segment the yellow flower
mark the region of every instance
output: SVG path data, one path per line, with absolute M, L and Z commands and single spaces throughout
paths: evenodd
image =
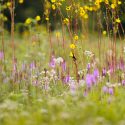
M 118 17 L 116 20 L 116 23 L 121 23 L 121 21 Z
M 53 3 L 52 5 L 52 9 L 55 10 L 56 8 L 56 7 Z
M 73 53 L 71 51 L 69 55 L 71 57 L 73 57 Z
M 108 34 L 107 33 L 104 29 L 103 34 L 104 35 Z
M 88 10 L 90 8 L 88 6 L 84 6 L 85 10 Z
M 9 7 L 11 6 L 11 2 L 8 2 L 6 3 L 8 8 Z
M 88 19 L 88 14 L 85 14 L 84 17 L 84 19 Z
M 21 5 L 24 1 L 25 0 L 19 0 L 19 2 Z
M 70 48 L 73 49 L 77 48 L 76 47 L 75 44 L 70 44 Z
M 27 25 L 31 24 L 32 21 L 31 18 L 27 18 L 25 22 L 26 25 L 27 23 Z
M 69 23 L 69 19 L 67 18 L 66 18 L 63 20 L 64 24 L 68 24 Z
M 123 3 L 120 1 L 118 1 L 118 5 L 121 5 Z
M 0 16 L 0 20 L 5 21 L 7 21 L 8 20 L 6 16 L 1 13 Z
M 49 18 L 48 17 L 44 18 L 47 20 L 45 21 L 49 21 Z
M 86 12 L 85 11 L 81 6 L 80 11 L 80 15 L 82 18 L 85 14 Z
M 41 19 L 41 18 L 38 14 L 35 18 L 36 21 L 40 21 Z
M 109 0 L 105 0 L 105 4 L 109 4 Z
M 56 32 L 56 37 L 60 37 L 60 32 Z
M 71 10 L 71 6 L 67 6 L 66 9 L 66 11 L 70 11 Z
M 74 41 L 75 39 L 76 41 L 79 39 L 78 35 L 75 35 L 74 37 Z
M 115 4 L 111 4 L 111 8 L 114 9 L 116 8 L 116 5 Z
M 59 2 L 58 1 L 57 6 L 60 6 L 63 5 Z
M 92 11 L 94 9 L 91 7 L 89 7 L 89 11 Z
M 51 0 L 52 3 L 55 3 L 57 1 L 55 0 Z

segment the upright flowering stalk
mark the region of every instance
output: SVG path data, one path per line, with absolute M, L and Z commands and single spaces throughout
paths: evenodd
M 125 80 L 122 80 L 122 85 L 125 86 Z
M 111 96 L 112 94 L 113 96 L 114 92 L 113 88 L 109 88 L 109 90 L 108 91 Z
M 96 83 L 99 77 L 99 70 L 96 68 L 93 73 L 94 81 L 92 82 Z
M 62 71 L 65 72 L 66 70 L 66 64 L 65 59 L 62 63 Z
M 13 68 L 13 72 L 17 73 L 16 72 L 17 70 L 17 66 L 16 63 L 14 63 Z
M 30 68 L 31 70 L 35 69 L 36 65 L 35 67 L 35 62 L 34 61 L 30 64 Z
M 65 83 L 69 83 L 70 79 L 70 75 L 67 75 L 64 80 Z
M 91 64 L 89 62 L 87 65 L 87 69 L 88 73 L 91 67 Z
M 70 91 L 72 95 L 75 95 L 76 93 L 76 85 L 74 81 L 72 81 L 70 85 Z
M 96 78 L 99 76 L 99 72 L 98 69 L 95 69 L 93 73 Z
M 87 74 L 86 77 L 86 84 L 87 88 L 91 88 L 92 84 L 92 79 L 91 74 Z
M 56 60 L 54 56 L 53 55 L 49 64 L 50 67 L 55 68 L 56 64 L 55 60 Z
M 103 67 L 102 72 L 102 76 L 105 77 L 107 72 L 105 67 L 104 69 Z
M 14 61 L 15 59 L 15 51 L 14 38 L 14 15 L 15 17 L 14 13 L 15 5 L 15 0 L 11 0 L 10 12 L 11 16 L 11 40 L 13 52 L 13 58 L 12 59 L 14 64 L 16 62 Z
M 107 86 L 103 86 L 102 90 L 104 93 L 108 93 L 108 87 Z
M 1 50 L 0 52 L 0 60 L 3 60 L 4 58 L 4 54 Z
M 120 59 L 119 65 L 119 69 L 122 70 L 124 70 L 124 60 L 122 59 Z
M 26 69 L 26 64 L 24 63 L 22 63 L 22 71 L 25 71 Z
M 102 91 L 102 92 L 106 94 L 113 95 L 114 93 L 114 89 L 111 87 L 103 86 Z

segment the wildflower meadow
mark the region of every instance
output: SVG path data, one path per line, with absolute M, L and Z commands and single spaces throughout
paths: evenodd
M 0 125 L 125 125 L 125 44 L 125 0 L 0 0 Z

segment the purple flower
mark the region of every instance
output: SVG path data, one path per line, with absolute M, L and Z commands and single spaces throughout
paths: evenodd
M 91 66 L 89 62 L 87 65 L 87 70 L 89 70 Z
M 109 68 L 110 74 L 112 74 L 114 70 L 113 66 L 110 66 Z
M 97 81 L 96 80 L 96 78 L 92 73 L 91 77 L 91 81 L 94 85 Z
M 95 69 L 93 73 L 94 77 L 97 79 L 99 77 L 99 73 L 98 69 Z
M 122 80 L 122 85 L 125 86 L 125 80 Z
M 64 61 L 63 60 L 62 67 L 63 72 L 66 71 L 66 62 Z
M 55 68 L 56 65 L 55 58 L 53 55 L 52 58 L 49 64 L 50 67 Z
M 86 77 L 86 84 L 88 88 L 91 88 L 92 84 L 92 79 L 91 74 L 87 74 Z
M 70 91 L 72 95 L 75 95 L 76 91 L 76 86 L 74 82 L 73 81 L 70 85 Z
M 15 62 L 13 65 L 13 71 L 16 72 L 17 68 L 17 66 Z
M 49 90 L 49 84 L 47 83 L 45 83 L 44 88 L 45 90 Z
M 67 75 L 64 80 L 65 83 L 68 83 L 70 81 L 70 77 L 71 76 Z
M 106 76 L 107 71 L 106 70 L 104 67 L 102 71 L 102 76 Z
M 124 63 L 121 63 L 120 65 L 120 69 L 123 70 L 124 70 Z
M 111 96 L 112 94 L 113 96 L 114 92 L 113 88 L 109 88 L 108 92 Z
M 88 93 L 86 89 L 85 90 L 83 94 L 84 98 L 85 97 L 89 94 Z
M 104 86 L 103 86 L 102 90 L 104 93 L 108 93 L 108 87 Z
M 120 64 L 119 62 L 118 67 L 120 70 L 124 70 L 124 60 L 122 59 L 120 59 Z
M 31 69 L 35 69 L 35 67 L 36 67 L 34 62 L 33 61 L 30 65 L 30 69 L 33 70 Z
M 0 60 L 3 60 L 4 56 L 4 54 L 1 50 L 0 52 Z

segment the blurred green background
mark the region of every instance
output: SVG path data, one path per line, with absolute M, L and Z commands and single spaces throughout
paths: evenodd
M 50 2 L 51 4 L 51 1 L 49 0 L 24 0 L 24 3 L 23 4 L 19 4 L 18 1 L 19 0 L 15 0 L 16 4 L 15 11 L 15 24 L 20 23 L 20 24 L 25 22 L 25 21 L 28 17 L 35 18 L 35 16 L 40 15 L 42 19 L 45 18 L 44 15 L 44 5 L 46 1 Z M 61 22 L 57 20 L 61 20 L 60 19 L 57 11 L 56 13 L 51 10 L 50 15 L 50 24 L 53 30 L 54 29 L 56 25 L 57 26 L 59 27 L 60 23 Z M 118 11 L 118 15 L 119 15 L 122 22 L 122 24 L 125 30 L 125 2 L 124 0 L 120 0 L 122 1 L 122 5 L 120 5 Z M 96 19 L 95 21 L 92 15 L 94 14 L 91 12 L 90 11 L 89 16 L 90 14 L 89 19 L 90 17 L 89 22 L 89 28 L 90 30 L 93 29 L 93 25 L 95 25 L 94 27 L 98 26 L 97 25 Z M 10 30 L 10 24 L 11 20 L 9 10 L 5 10 L 4 14 L 8 17 L 8 22 L 7 20 L 5 27 L 6 25 L 6 28 Z M 66 0 L 66 3 L 65 2 L 63 6 L 62 5 L 63 14 L 66 16 L 67 15 L 65 9 L 66 5 L 68 5 L 69 2 Z M 89 2 L 89 0 L 79 0 L 79 3 L 80 1 L 82 6 L 84 3 L 91 6 L 92 2 Z M 102 6 L 102 14 L 104 18 L 105 16 L 105 9 L 103 5 Z M 103 22 L 104 30 L 106 26 L 104 21 L 103 20 L 102 24 Z M 3 2 L 7 2 L 9 0 L 3 0 Z M 41 22 L 44 24 L 46 21 Z M 96 27 L 95 29 L 97 29 Z M 96 17 L 96 14 L 95 15 Z

